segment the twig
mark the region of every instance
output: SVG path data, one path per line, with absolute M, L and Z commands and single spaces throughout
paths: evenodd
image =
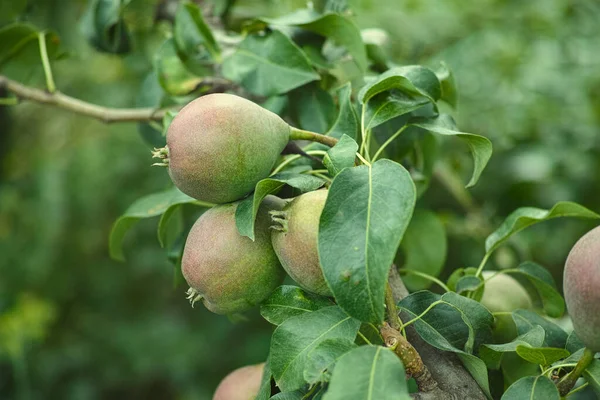
M 114 108 L 101 106 L 83 101 L 73 97 L 64 94 L 57 90 L 52 93 L 39 89 L 24 85 L 5 76 L 0 75 L 0 89 L 5 89 L 15 95 L 18 99 L 27 100 L 60 108 L 83 115 L 94 118 L 106 123 L 125 122 L 140 122 L 161 121 L 169 108 Z M 224 84 L 224 79 L 212 77 L 207 77 L 202 80 L 202 85 L 217 86 Z
M 307 140 L 320 143 L 328 146 L 333 147 L 339 141 L 336 138 L 329 136 L 324 135 L 314 132 L 304 130 L 293 127 L 291 127 L 290 140 Z
M 425 400 L 433 399 L 438 400 L 485 400 L 486 397 L 477 383 L 470 374 L 464 367 L 458 358 L 452 353 L 439 350 L 425 342 L 418 334 L 412 326 L 406 328 L 407 337 L 410 343 L 418 352 L 424 364 L 428 369 L 432 380 L 437 381 L 437 387 L 430 391 L 421 391 L 413 396 L 414 399 Z M 397 302 L 401 300 L 409 294 L 401 279 L 396 267 L 392 266 L 389 277 L 389 281 L 394 298 Z M 401 315 L 403 319 L 410 319 L 410 317 Z
M 80 100 L 66 95 L 58 91 L 53 93 L 24 85 L 8 78 L 0 75 L 0 87 L 12 92 L 18 99 L 29 100 L 39 103 L 53 106 L 101 120 L 106 123 L 121 122 L 132 122 L 161 121 L 167 111 L 166 109 L 144 108 L 111 108 L 97 105 Z

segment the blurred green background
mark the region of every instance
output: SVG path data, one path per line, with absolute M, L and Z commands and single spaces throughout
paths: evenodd
M 107 239 L 112 223 L 135 199 L 170 186 L 166 171 L 152 168 L 149 149 L 134 124 L 108 125 L 63 111 L 29 103 L 12 108 L 0 107 L 0 399 L 101 399 L 106 398 L 209 399 L 220 379 L 232 369 L 266 359 L 271 327 L 254 313 L 246 321 L 234 323 L 201 307 L 191 309 L 185 300 L 185 286 L 173 286 L 173 269 L 156 239 L 156 219 L 142 221 L 128 236 L 125 244 L 127 263 L 118 263 L 108 258 Z M 436 65 L 443 59 L 455 73 L 459 89 L 458 126 L 464 131 L 486 135 L 494 142 L 495 153 L 479 184 L 469 194 L 443 180 L 435 181 L 423 201 L 444 216 L 450 241 L 446 275 L 454 268 L 477 264 L 482 256 L 484 237 L 513 209 L 524 205 L 548 208 L 558 200 L 574 200 L 598 212 L 600 188 L 600 53 L 600 3 L 593 0 L 481 0 L 473 3 L 456 0 L 350 0 L 360 28 L 382 28 L 389 33 L 386 49 L 394 63 Z M 151 69 L 152 49 L 147 40 L 134 42 L 135 51 L 125 56 L 102 54 L 93 49 L 81 34 L 79 22 L 87 4 L 84 0 L 0 0 L 0 25 L 12 21 L 12 9 L 24 4 L 18 18 L 57 32 L 70 56 L 54 64 L 55 79 L 61 91 L 94 103 L 119 107 L 135 106 L 143 80 Z M 568 249 L 592 225 L 579 221 L 556 220 L 523 233 L 491 261 L 497 267 L 510 267 L 522 259 L 532 259 L 550 268 L 559 280 Z M 285 13 L 303 5 L 303 1 L 243 0 L 233 10 L 232 19 Z M 461 143 L 448 142 L 444 162 L 448 170 L 468 173 L 472 164 Z M 136 0 L 141 27 L 137 35 L 157 35 L 149 14 L 159 0 Z

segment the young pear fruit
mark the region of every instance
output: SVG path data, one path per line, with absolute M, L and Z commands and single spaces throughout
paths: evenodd
M 167 148 L 156 151 L 155 156 L 164 159 L 174 184 L 184 193 L 199 200 L 220 204 L 241 199 L 253 190 L 257 182 L 269 175 L 281 152 L 289 141 L 290 126 L 277 115 L 244 98 L 231 94 L 217 93 L 199 97 L 185 106 L 175 117 L 168 128 L 167 137 Z
M 574 246 L 569 253 L 564 270 L 564 288 L 565 300 L 568 312 L 573 322 L 574 330 L 586 347 L 595 352 L 600 352 L 600 226 L 585 234 Z
M 234 370 L 223 379 L 218 386 L 212 400 L 254 400 L 260 389 L 261 382 L 265 363 L 247 366 Z
M 255 228 L 255 240 L 240 235 L 236 227 L 235 214 L 238 203 L 233 203 L 216 206 L 203 213 L 190 230 L 184 249 L 182 260 L 182 269 L 183 275 L 189 286 L 188 297 L 193 303 L 201 299 L 206 307 L 211 311 L 218 314 L 233 314 L 245 311 L 257 305 L 268 297 L 275 288 L 281 284 L 285 274 L 273 249 L 270 240 L 270 224 L 269 211 L 281 209 L 284 202 L 277 197 L 267 196 L 262 203 L 257 216 Z
M 331 296 L 331 292 L 325 280 L 318 257 L 318 233 L 320 216 L 325 204 L 328 190 L 319 190 L 302 194 L 295 198 L 284 207 L 283 211 L 272 213 L 275 224 L 271 236 L 273 247 L 283 267 L 293 280 L 306 290 L 320 295 Z

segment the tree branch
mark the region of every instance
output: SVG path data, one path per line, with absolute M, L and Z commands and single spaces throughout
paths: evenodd
M 486 397 L 477 383 L 453 353 L 439 350 L 425 342 L 418 334 L 412 325 L 406 328 L 408 341 L 418 352 L 423 362 L 429 371 L 430 377 L 438 385 L 431 385 L 429 391 L 422 391 L 412 396 L 415 400 L 485 400 Z M 397 302 L 408 296 L 408 292 L 399 274 L 395 265 L 390 269 L 389 281 L 394 298 Z M 409 320 L 410 316 L 401 316 L 405 320 Z
M 111 108 L 97 105 L 80 100 L 66 95 L 58 91 L 51 93 L 47 91 L 27 86 L 1 75 L 0 76 L 0 89 L 5 89 L 9 92 L 13 93 L 18 99 L 29 100 L 63 109 L 100 120 L 106 123 L 121 122 L 138 122 L 161 121 L 168 109 L 144 108 Z

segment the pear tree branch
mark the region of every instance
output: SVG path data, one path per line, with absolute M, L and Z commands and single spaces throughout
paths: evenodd
M 33 101 L 38 103 L 52 106 L 83 115 L 94 118 L 106 123 L 127 122 L 140 122 L 161 121 L 169 108 L 114 108 L 102 106 L 83 101 L 73 97 L 64 94 L 57 90 L 51 93 L 47 91 L 24 85 L 5 76 L 0 75 L 0 89 L 4 89 L 18 98 L 16 99 Z M 202 85 L 215 86 L 222 86 L 226 81 L 220 78 L 212 77 L 203 78 Z

